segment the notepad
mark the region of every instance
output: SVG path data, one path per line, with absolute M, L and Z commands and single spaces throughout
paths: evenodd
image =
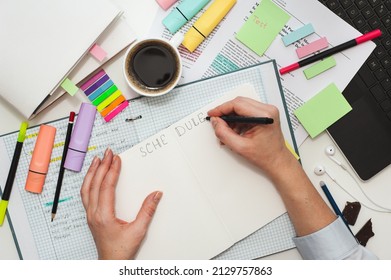
M 57 1 L 47 0 L 23 1 L 22 6 L 20 1 L 2 0 L 0 11 L 0 25 L 7 28 L 0 28 L 0 37 L 7 41 L 0 46 L 0 95 L 12 105 L 26 118 L 31 117 L 34 112 L 41 107 L 45 107 L 46 101 L 60 85 L 71 71 L 86 54 L 97 40 L 120 16 L 121 12 L 117 7 L 107 0 L 77 0 Z M 25 102 L 27 98 L 30 102 Z
M 138 259 L 209 259 L 217 255 L 281 215 L 286 211 L 282 201 L 272 183 L 261 171 L 220 143 L 216 137 L 210 122 L 206 121 L 207 111 L 215 106 L 238 96 L 248 97 L 260 101 L 253 86 L 249 84 L 244 84 L 231 91 L 221 98 L 149 138 L 120 155 L 123 169 L 131 172 L 121 172 L 116 190 L 116 212 L 119 218 L 130 221 L 135 219 L 144 198 L 150 193 L 157 189 L 163 192 L 163 196 L 142 246 L 137 256 Z
M 263 0 L 244 24 L 237 33 L 236 38 L 260 56 L 262 56 L 288 21 L 290 19 L 290 15 L 288 14 L 270 0 Z
M 353 109 L 339 90 L 334 83 L 332 83 L 301 106 L 294 113 L 308 133 L 313 138 L 315 137 L 325 130 L 332 124 Z

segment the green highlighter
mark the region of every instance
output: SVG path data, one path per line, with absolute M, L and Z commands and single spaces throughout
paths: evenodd
M 11 192 L 16 173 L 18 164 L 22 149 L 25 138 L 27 127 L 28 129 L 28 123 L 26 122 L 22 122 L 18 136 L 16 145 L 13 157 L 7 179 L 2 196 L 2 200 L 0 202 L 0 226 L 3 224 Z

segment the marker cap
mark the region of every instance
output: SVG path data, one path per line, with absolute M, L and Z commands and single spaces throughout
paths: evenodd
M 163 19 L 163 23 L 169 31 L 173 34 L 177 32 L 183 25 L 197 14 L 210 0 L 200 0 L 196 1 L 192 0 L 184 0 L 181 4 L 176 7 L 176 9 L 173 9 L 172 12 Z
M 96 107 L 89 103 L 84 103 L 81 104 L 79 113 L 75 123 L 65 161 L 64 166 L 66 169 L 78 172 L 80 172 L 82 168 L 87 151 L 89 142 L 95 119 L 96 113 Z
M 0 203 L 0 227 L 3 224 L 5 217 L 8 204 L 8 201 L 6 200 L 1 200 Z
M 55 127 L 47 125 L 41 125 L 39 131 L 30 163 L 29 167 L 29 171 L 27 177 L 25 186 L 25 190 L 35 193 L 41 193 L 49 167 L 51 156 L 52 151 L 54 143 L 56 131 Z
M 188 31 L 185 35 L 182 45 L 186 47 L 190 52 L 193 52 L 202 42 L 205 38 L 196 30 L 192 27 L 192 28 L 188 30 Z
M 213 30 L 221 21 L 225 17 L 232 7 L 236 4 L 237 0 L 215 0 L 201 16 L 194 24 L 192 28 L 185 34 L 184 40 L 182 44 L 192 53 L 201 43 Z

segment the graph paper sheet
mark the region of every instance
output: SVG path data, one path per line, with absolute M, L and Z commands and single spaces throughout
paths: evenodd
M 280 84 L 277 78 L 275 61 L 270 61 L 237 71 L 177 87 L 168 95 L 152 98 L 141 98 L 130 101 L 130 105 L 108 124 L 97 114 L 82 172 L 77 173 L 66 170 L 55 220 L 51 223 L 51 211 L 67 126 L 67 118 L 47 123 L 57 128 L 56 138 L 48 173 L 42 193 L 38 195 L 27 192 L 24 189 L 27 173 L 39 126 L 28 129 L 9 205 L 9 220 L 14 233 L 15 240 L 21 259 L 97 259 L 97 254 L 95 245 L 87 224 L 85 213 L 80 196 L 80 188 L 86 172 L 94 156 L 102 157 L 105 150 L 109 146 L 117 155 L 204 106 L 231 90 L 247 82 L 253 86 L 263 102 L 273 104 L 279 108 L 282 128 L 287 141 L 297 150 Z M 217 259 L 254 259 L 295 247 L 292 238 L 296 234 L 287 214 L 284 214 L 214 258 Z M 0 157 L 2 161 L 0 168 L 0 187 L 4 186 L 8 169 L 13 153 L 17 136 L 17 132 L 0 137 Z M 278 87 L 279 94 L 268 95 L 269 87 Z

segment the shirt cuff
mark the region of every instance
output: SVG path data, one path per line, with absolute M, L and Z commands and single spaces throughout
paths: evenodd
M 320 230 L 311 234 L 305 236 L 292 238 L 299 252 L 304 259 L 317 259 L 328 260 L 343 259 L 349 256 L 359 245 L 359 244 L 346 226 L 340 216 L 336 220 L 327 226 Z

